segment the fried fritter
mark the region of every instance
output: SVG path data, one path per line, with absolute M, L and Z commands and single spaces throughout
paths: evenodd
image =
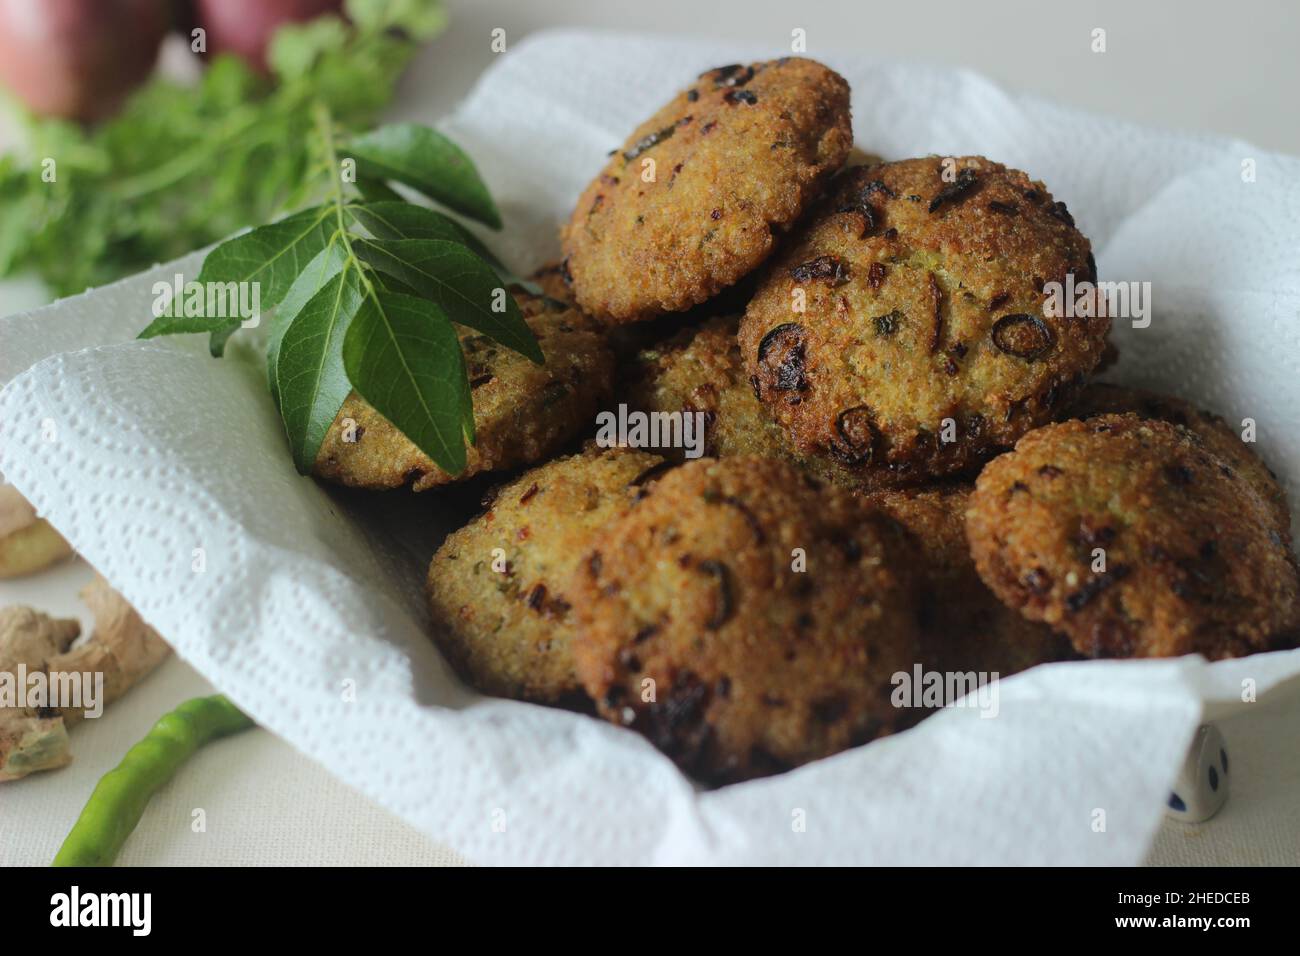
M 693 461 L 668 471 L 647 488 L 643 499 L 594 538 L 571 593 L 580 628 L 573 647 L 578 675 L 602 716 L 641 732 L 694 776 L 718 784 L 779 771 L 869 740 L 906 722 L 907 713 L 890 702 L 891 675 L 909 670 L 919 658 L 913 574 L 918 557 L 906 533 L 897 523 L 844 492 L 820 485 L 790 465 L 767 459 L 737 457 Z
M 1078 652 L 1095 657 L 1159 657 L 1198 652 L 1211 659 L 1240 656 L 1293 643 L 1298 587 L 1295 559 L 1275 525 L 1273 511 L 1248 480 L 1188 428 L 1126 414 L 1069 421 L 1034 430 L 981 472 L 967 514 L 967 535 L 980 576 L 1004 602 L 1068 635 Z
M 574 673 L 570 646 L 574 628 L 568 599 L 569 582 L 587 552 L 592 535 L 629 506 L 637 478 L 664 461 L 658 455 L 623 449 L 603 450 L 592 446 L 581 454 L 557 459 L 531 470 L 495 491 L 484 513 L 448 537 L 436 553 L 428 571 L 427 590 L 440 646 L 460 672 L 474 685 L 487 693 L 540 702 L 567 703 L 584 697 Z
M 924 661 L 927 669 L 939 671 L 998 673 L 1002 678 L 1040 664 L 1076 657 L 1068 640 L 1043 624 L 1026 620 L 1019 612 L 1001 603 L 980 579 L 972 559 L 965 531 L 965 516 L 973 486 L 966 483 L 947 483 L 938 486 L 871 493 L 865 499 L 899 521 L 918 540 L 923 556 L 921 618 Z
M 916 159 L 848 170 L 838 178 L 833 193 L 771 265 L 742 321 L 739 336 L 743 357 L 762 401 L 785 428 L 797 453 L 825 460 L 847 480 L 868 488 L 905 486 L 970 471 L 1030 429 L 1052 420 L 1098 365 L 1106 345 L 1108 318 L 1047 315 L 1045 283 L 1095 280 L 1095 265 L 1088 240 L 1076 229 L 1066 207 L 1025 174 L 979 157 Z M 1072 310 L 1104 312 L 1104 297 L 1092 293 Z
M 550 261 L 539 267 L 529 276 L 529 280 L 537 284 L 544 296 L 561 303 L 572 304 L 572 294 L 566 277 L 564 263 L 557 261 Z
M 633 359 L 627 397 L 630 407 L 647 412 L 700 412 L 704 414 L 705 432 L 704 455 L 711 457 L 746 455 L 789 460 L 793 458 L 780 429 L 755 397 L 747 380 L 736 339 L 738 315 L 713 318 L 698 328 L 686 329 L 662 343 L 642 351 Z M 680 460 L 685 456 L 682 449 L 664 450 L 664 454 Z
M 642 320 L 664 313 L 682 311 L 715 295 L 753 270 L 773 251 L 777 239 L 821 192 L 830 176 L 844 163 L 852 144 L 848 86 L 838 74 L 810 59 L 788 58 L 763 63 L 727 66 L 707 72 L 634 131 L 581 196 L 561 238 L 575 301 L 588 313 L 611 324 Z
M 614 361 L 601 328 L 579 312 L 525 293 L 514 294 L 546 357 L 542 367 L 477 332 L 462 330 L 460 334 L 472 390 L 477 445 L 467 448 L 467 467 L 459 476 L 448 475 L 354 391 L 349 395 L 323 441 L 314 469 L 316 476 L 344 485 L 379 490 L 411 485 L 418 492 L 464 479 L 481 472 L 507 469 L 538 462 L 551 455 L 593 422 L 599 404 L 611 391 Z
M 1187 427 L 1203 441 L 1207 449 L 1222 458 L 1250 484 L 1269 506 L 1275 516 L 1276 528 L 1290 541 L 1291 514 L 1285 493 L 1271 470 L 1221 417 L 1178 398 L 1144 390 L 1105 383 L 1092 383 L 1067 412 L 1065 416 L 1084 420 L 1108 414 L 1132 413 L 1143 419 L 1155 419 Z

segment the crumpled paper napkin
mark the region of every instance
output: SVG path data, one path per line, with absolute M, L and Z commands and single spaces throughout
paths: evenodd
M 1207 665 L 1202 659 L 1066 663 L 1039 668 L 1002 682 L 996 720 L 972 708 L 943 709 L 910 731 L 773 778 L 702 792 L 638 735 L 588 717 L 475 694 L 458 682 L 431 642 L 420 587 L 438 535 L 465 518 L 434 494 L 369 497 L 327 489 L 295 474 L 257 359 L 248 348 L 214 362 L 201 339 L 133 341 L 148 320 L 153 281 L 197 272 L 199 253 L 120 283 L 0 322 L 0 468 L 193 665 L 265 726 L 432 837 L 483 863 L 1133 864 L 1140 861 L 1160 820 L 1169 787 L 1198 722 L 1243 707 L 1243 685 L 1260 698 L 1300 672 L 1300 651 Z M 1234 420 L 1255 419 L 1260 451 L 1294 491 L 1300 475 L 1300 162 L 1233 141 L 1156 132 L 1013 95 L 972 74 L 811 50 L 850 80 L 857 145 L 887 158 L 979 152 L 1042 178 L 1094 241 L 1102 277 L 1152 282 L 1154 313 L 1148 329 L 1116 328 L 1124 360 L 1110 377 L 1191 397 Z M 677 40 L 565 32 L 540 35 L 502 56 L 444 128 L 474 156 L 502 207 L 508 229 L 485 238 L 520 273 L 556 253 L 555 229 L 608 150 L 667 97 L 706 67 L 787 52 L 731 49 Z

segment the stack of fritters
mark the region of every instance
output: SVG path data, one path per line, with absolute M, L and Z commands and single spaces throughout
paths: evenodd
M 1084 293 L 1064 315 L 1048 307 L 1054 288 L 1097 282 L 1094 254 L 1066 206 L 1026 174 L 980 157 L 926 157 L 843 169 L 852 147 L 848 84 L 812 60 L 792 58 L 709 70 L 631 134 L 581 196 L 562 234 L 564 258 L 534 274 L 543 296 L 518 295 L 547 360 L 542 368 L 467 332 L 478 442 L 465 475 L 449 477 L 354 395 L 322 448 L 317 473 L 348 485 L 425 489 L 485 471 L 517 470 L 477 518 L 443 542 L 428 572 L 436 639 L 467 679 L 489 693 L 588 709 L 644 734 L 699 780 L 723 783 L 786 769 L 906 726 L 920 717 L 890 700 L 896 676 L 914 669 L 1006 675 L 1041 663 L 1093 656 L 1239 655 L 1295 645 L 1299 589 L 1286 498 L 1273 475 L 1225 422 L 1176 398 L 1090 382 L 1113 358 L 1105 299 Z M 579 448 L 596 430 L 596 414 L 621 402 L 640 412 L 697 414 L 704 427 L 704 458 L 691 461 L 685 448 Z

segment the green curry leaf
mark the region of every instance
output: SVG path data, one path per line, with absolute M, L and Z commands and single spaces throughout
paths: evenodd
M 366 296 L 347 331 L 343 347 L 343 360 L 349 379 L 360 395 L 445 471 L 457 475 L 466 467 L 463 412 L 469 394 L 463 353 L 452 323 L 439 307 L 429 300 L 378 290 Z
M 541 349 L 515 301 L 492 270 L 466 247 L 455 242 L 435 239 L 376 240 L 357 238 L 352 243 L 355 254 L 372 267 L 396 278 L 439 305 L 452 320 L 482 333 L 539 364 L 545 361 Z
M 356 158 L 358 175 L 371 178 L 392 180 L 408 186 L 454 210 L 496 229 L 501 228 L 502 222 L 497 208 L 471 160 L 457 145 L 437 131 L 417 124 L 397 124 L 382 127 L 353 139 L 342 148 L 342 154 Z

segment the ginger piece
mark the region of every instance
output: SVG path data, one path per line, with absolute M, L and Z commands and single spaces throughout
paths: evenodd
M 19 675 L 46 674 L 52 688 L 57 674 L 102 674 L 102 691 L 94 706 L 103 708 L 119 698 L 167 657 L 171 649 L 103 579 L 98 577 L 80 593 L 95 618 L 94 632 L 84 643 L 74 646 L 80 627 L 75 620 L 55 619 L 27 607 L 0 608 L 0 781 L 13 780 L 33 772 L 65 766 L 71 759 L 67 729 L 85 716 L 85 707 L 26 707 L 28 688 Z M 7 680 L 10 694 L 4 694 Z
M 72 759 L 67 730 L 61 717 L 41 717 L 35 712 L 26 712 L 24 716 L 11 715 L 8 709 L 0 710 L 0 782 L 15 780 L 34 772 L 56 769 L 67 765 Z
M 13 486 L 0 484 L 0 579 L 16 577 L 37 572 L 72 554 L 72 549 L 60 534 L 44 518 L 39 518 L 30 503 Z
M 80 624 L 74 619 L 54 619 L 25 606 L 0 607 L 0 668 L 7 671 L 21 663 L 26 664 L 29 671 L 44 670 L 47 661 L 68 651 L 80 633 Z
M 99 575 L 79 593 L 94 617 L 94 632 L 89 640 L 48 660 L 48 673 L 102 673 L 104 677 L 102 705 L 106 707 L 121 697 L 137 682 L 153 670 L 171 653 L 171 649 L 125 600 Z M 83 711 L 66 707 L 62 712 L 63 719 L 70 725 L 83 718 Z
M 0 781 L 16 779 L 36 770 L 52 769 L 66 765 L 71 759 L 67 732 L 61 714 L 27 707 L 0 706 Z M 17 684 L 20 664 L 30 673 L 45 670 L 49 660 L 67 651 L 79 634 L 80 628 L 76 620 L 51 618 L 28 607 L 14 606 L 0 609 L 0 682 L 5 681 L 10 674 Z M 25 688 L 15 686 L 12 691 L 21 695 Z M 7 698 L 0 694 L 0 703 Z M 0 693 L 6 689 L 0 684 Z

